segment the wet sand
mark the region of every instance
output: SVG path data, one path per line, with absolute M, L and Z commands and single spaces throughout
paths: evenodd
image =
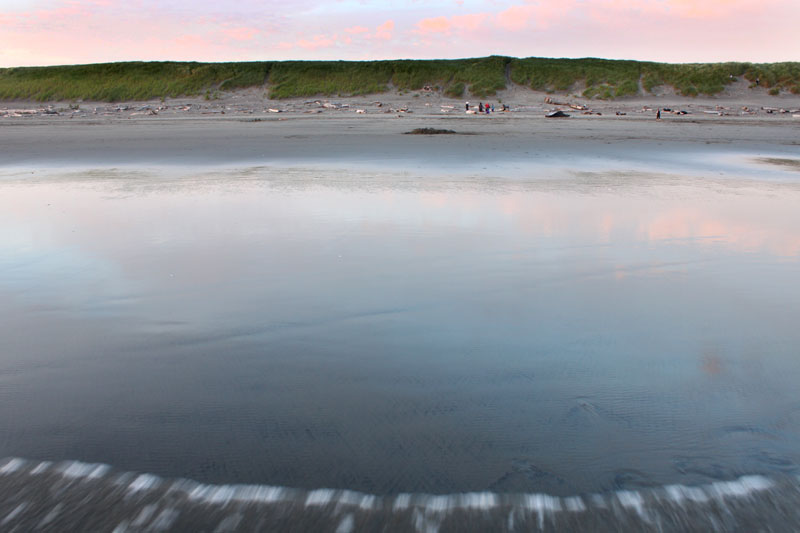
M 0 122 L 0 144 L 3 148 L 1 167 L 90 167 L 182 165 L 219 166 L 306 166 L 395 168 L 399 170 L 432 173 L 504 174 L 518 164 L 573 165 L 583 159 L 605 159 L 638 162 L 644 167 L 657 163 L 697 169 L 696 164 L 684 164 L 680 159 L 699 151 L 723 154 L 748 152 L 763 158 L 792 160 L 800 155 L 800 121 L 789 119 L 694 118 L 671 118 L 660 122 L 626 117 L 578 117 L 558 120 L 534 116 L 469 117 L 340 115 L 336 116 L 295 116 L 284 119 L 268 118 L 258 123 L 235 117 L 180 119 L 156 117 L 118 123 L 59 120 L 48 124 L 32 121 Z M 457 135 L 402 135 L 420 126 L 456 130 Z
M 264 527 L 340 531 L 377 530 L 459 531 L 489 529 L 732 531 L 797 525 L 796 301 L 798 249 L 795 200 L 800 192 L 800 121 L 782 117 L 681 116 L 657 121 L 646 116 L 582 116 L 553 121 L 531 112 L 490 117 L 387 114 L 292 115 L 286 112 L 255 121 L 243 116 L 16 119 L 0 122 L 3 252 L 3 337 L 10 342 L 0 368 L 6 431 L 1 456 L 24 456 L 38 461 L 0 461 L 0 527 L 191 531 L 203 527 L 234 531 Z M 403 136 L 417 126 L 453 129 L 458 135 Z M 157 474 L 140 476 L 82 463 L 39 464 L 72 459 L 113 464 L 114 468 Z

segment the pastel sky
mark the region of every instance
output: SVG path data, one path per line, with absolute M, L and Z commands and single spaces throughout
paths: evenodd
M 200 61 L 318 59 L 459 58 L 496 54 L 523 57 L 598 57 L 683 62 L 726 61 L 800 61 L 800 0 L 231 0 L 0 0 L 0 66 L 67 64 L 135 60 L 196 60 Z

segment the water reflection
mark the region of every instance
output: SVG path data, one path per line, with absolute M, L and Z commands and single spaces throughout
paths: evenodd
M 8 391 L 0 407 L 0 455 L 109 462 L 117 467 L 216 482 L 251 482 L 315 488 L 329 486 L 372 492 L 540 491 L 561 494 L 795 470 L 798 463 L 797 377 L 800 305 L 800 188 L 790 183 L 718 182 L 659 175 L 532 180 L 451 179 L 430 183 L 408 176 L 354 176 L 347 174 L 253 169 L 197 175 L 113 171 L 4 180 L 0 197 L 0 331 L 5 347 L 0 356 L 0 390 Z

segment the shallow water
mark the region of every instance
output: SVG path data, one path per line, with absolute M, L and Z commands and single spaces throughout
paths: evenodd
M 218 484 L 263 484 L 309 490 L 333 488 L 386 497 L 403 493 L 540 493 L 555 496 L 631 491 L 674 484 L 694 486 L 758 475 L 769 478 L 800 474 L 800 329 L 800 181 L 791 170 L 769 169 L 769 179 L 760 179 L 759 166 L 749 161 L 735 176 L 705 177 L 623 171 L 536 174 L 513 180 L 482 175 L 426 178 L 406 173 L 368 173 L 298 168 L 166 169 L 6 172 L 0 187 L 0 456 L 107 463 L 119 469 Z

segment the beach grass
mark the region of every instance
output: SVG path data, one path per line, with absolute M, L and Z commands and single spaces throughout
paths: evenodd
M 187 96 L 212 95 L 239 88 L 265 88 L 270 98 L 282 98 L 379 94 L 394 89 L 404 93 L 429 88 L 454 98 L 473 96 L 482 98 L 492 96 L 514 84 L 552 93 L 579 93 L 588 98 L 613 99 L 651 93 L 662 87 L 669 87 L 682 96 L 713 95 L 722 92 L 726 86 L 740 79 L 747 80 L 751 88 L 764 88 L 772 95 L 783 92 L 800 93 L 800 62 L 758 64 L 744 63 L 675 64 L 590 58 L 576 59 L 490 57 L 450 60 L 323 61 L 243 62 L 217 63 L 177 62 L 135 62 L 43 67 L 21 67 L 0 69 L 0 100 L 69 101 L 124 101 Z
M 272 64 L 263 62 L 228 63 L 150 62 L 128 62 L 84 65 L 43 67 L 19 67 L 0 70 L 0 100 L 71 101 L 78 100 L 101 101 L 143 100 L 188 95 L 198 95 L 209 90 L 227 90 L 264 84 Z

